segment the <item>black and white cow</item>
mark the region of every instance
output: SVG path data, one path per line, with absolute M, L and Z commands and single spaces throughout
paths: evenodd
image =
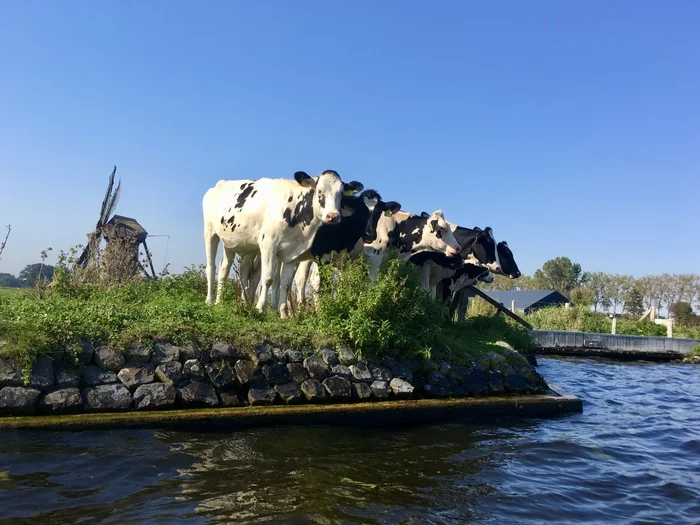
M 449 257 L 457 256 L 460 252 L 461 247 L 454 235 L 451 227 L 439 209 L 430 215 L 424 212 L 420 216 L 401 211 L 390 215 L 382 214 L 377 225 L 377 239 L 373 242 L 364 244 L 364 253 L 368 256 L 370 276 L 372 279 L 376 278 L 379 267 L 386 256 L 389 247 L 396 247 L 399 259 L 405 262 L 418 253 L 429 251 L 442 253 Z
M 490 226 L 482 230 L 476 227 L 472 229 L 455 225 L 451 225 L 455 236 L 462 248 L 459 255 L 448 259 L 444 255 L 433 253 L 422 253 L 411 257 L 410 262 L 421 266 L 421 287 L 430 293 L 435 299 L 437 295 L 437 285 L 444 279 L 450 278 L 457 269 L 461 268 L 463 263 L 468 263 L 485 268 L 496 273 L 501 273 L 501 268 L 493 232 Z
M 514 259 L 512 252 L 505 241 L 502 241 L 497 244 L 497 251 L 501 267 L 501 274 L 507 276 L 511 279 L 518 279 L 521 275 L 518 266 Z
M 261 265 L 261 289 L 256 306 L 261 313 L 266 306 L 268 288 L 272 284 L 275 259 L 280 258 L 283 276 L 293 275 L 294 265 L 298 257 L 309 250 L 316 234 L 322 224 L 335 224 L 341 221 L 341 200 L 344 193 L 361 191 L 363 187 L 359 182 L 343 183 L 338 173 L 332 170 L 328 170 L 314 178 L 303 172 L 294 173 L 295 180 L 266 178 L 255 180 L 219 181 L 215 187 L 208 190 L 203 199 L 204 233 L 207 262 L 207 302 L 212 303 L 216 264 L 215 260 L 219 242 L 223 243 L 224 251 L 218 278 L 217 303 L 221 298 L 222 285 L 228 275 L 236 253 L 241 255 L 259 252 Z
M 392 215 L 400 211 L 400 203 L 393 201 L 384 202 L 379 193 L 370 189 L 357 196 L 344 196 L 342 201 L 343 213 L 343 221 L 337 225 L 322 225 L 315 237 L 310 250 L 310 256 L 314 259 L 320 259 L 325 262 L 329 260 L 332 253 L 346 254 L 351 258 L 356 258 L 362 251 L 365 243 L 373 243 L 377 238 L 377 226 L 380 218 L 383 214 Z M 297 292 L 297 301 L 302 302 L 305 298 L 305 291 L 310 271 L 315 264 L 312 258 L 300 261 L 294 277 L 294 281 Z M 311 273 L 311 290 L 318 290 L 318 271 Z

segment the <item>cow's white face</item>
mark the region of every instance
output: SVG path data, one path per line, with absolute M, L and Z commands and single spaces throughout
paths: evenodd
M 314 216 L 323 222 L 329 224 L 335 224 L 340 222 L 341 218 L 341 199 L 344 194 L 351 195 L 360 191 L 364 188 L 360 182 L 353 181 L 349 183 L 343 183 L 338 173 L 332 170 L 326 170 L 318 177 L 312 178 L 305 174 L 305 177 L 295 174 L 295 178 L 302 186 L 315 189 L 312 196 L 312 207 Z
M 424 241 L 427 240 L 430 247 L 436 251 L 441 252 L 450 257 L 456 256 L 460 253 L 461 247 L 454 235 L 450 224 L 445 219 L 442 211 L 437 210 L 428 218 L 424 233 Z

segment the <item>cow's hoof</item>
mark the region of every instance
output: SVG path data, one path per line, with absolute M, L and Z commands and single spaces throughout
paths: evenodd
M 282 305 L 279 309 L 280 316 L 281 318 L 285 318 L 289 316 L 288 311 L 288 309 L 286 305 Z

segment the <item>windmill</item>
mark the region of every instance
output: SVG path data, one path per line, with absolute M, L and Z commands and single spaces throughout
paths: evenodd
M 96 261 L 102 238 L 108 243 L 112 240 L 119 239 L 129 246 L 129 256 L 148 278 L 156 278 L 155 272 L 146 241 L 148 233 L 135 219 L 119 215 L 113 214 L 119 201 L 121 193 L 121 179 L 114 190 L 114 181 L 117 167 L 115 166 L 110 176 L 106 193 L 102 203 L 99 218 L 94 231 L 88 234 L 88 243 L 78 260 L 77 265 L 83 268 Z M 145 269 L 139 260 L 139 250 L 142 243 L 150 268 L 150 273 Z M 107 219 L 112 215 L 111 219 Z

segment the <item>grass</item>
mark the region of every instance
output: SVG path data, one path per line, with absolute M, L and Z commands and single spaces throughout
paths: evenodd
M 472 318 L 464 325 L 455 325 L 448 320 L 443 308 L 418 289 L 416 270 L 395 260 L 390 260 L 372 285 L 367 278 L 365 260 L 343 262 L 340 277 L 325 273 L 317 314 L 306 309 L 293 318 L 281 319 L 275 311 L 261 314 L 239 300 L 236 282 L 226 282 L 223 303 L 213 306 L 205 305 L 206 282 L 201 268 L 191 268 L 183 273 L 154 281 L 136 281 L 117 286 L 74 282 L 66 267 L 58 267 L 53 283 L 47 288 L 34 291 L 0 293 L 0 355 L 30 367 L 38 355 L 85 340 L 122 349 L 135 340 L 144 343 L 167 340 L 177 344 L 192 343 L 203 346 L 215 340 L 225 340 L 244 350 L 253 349 L 263 342 L 284 348 L 297 348 L 309 354 L 326 345 L 335 346 L 345 342 L 365 356 L 382 355 L 420 359 L 442 357 L 453 360 L 470 357 L 480 358 L 489 351 L 502 352 L 496 341 L 506 341 L 517 349 L 526 350 L 532 345 L 529 332 L 500 318 Z

